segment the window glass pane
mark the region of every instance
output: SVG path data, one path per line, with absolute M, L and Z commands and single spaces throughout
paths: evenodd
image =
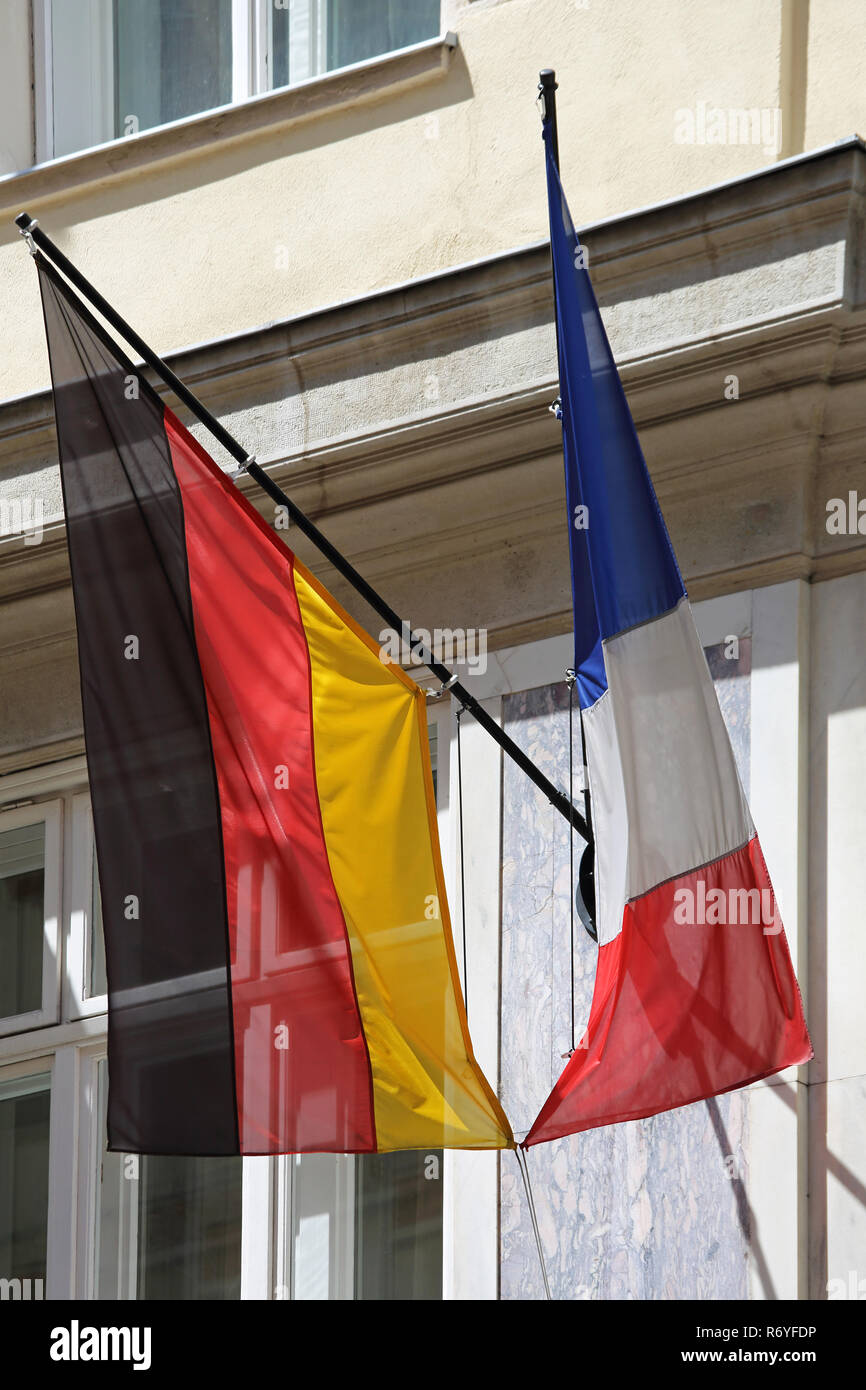
M 352 1253 L 353 1224 L 354 1160 L 347 1155 L 306 1154 L 289 1159 L 292 1171 L 291 1216 L 293 1245 L 292 1262 L 292 1297 L 296 1300 L 337 1300 L 351 1297 L 353 1288 Z
M 419 1152 L 410 1151 L 383 1155 L 366 1155 L 358 1159 L 356 1170 L 356 1298 L 360 1300 L 436 1300 L 442 1298 L 442 1151 Z
M 273 88 L 285 86 L 291 81 L 290 70 L 289 30 L 290 18 L 288 3 L 278 5 L 275 0 L 270 9 L 271 19 L 270 46 L 269 52 L 270 64 L 270 81 Z
M 242 1161 L 239 1157 L 176 1157 L 145 1157 L 141 1161 L 138 1268 L 140 1299 L 239 1299 L 240 1293 L 241 1213 Z
M 44 823 L 37 823 L 0 832 L 0 997 L 0 1016 L 9 1017 L 40 1009 L 42 1004 L 45 832 Z
M 293 23 L 289 8 L 288 0 L 282 5 L 275 0 L 270 8 L 271 22 L 270 45 L 270 78 L 272 89 L 281 86 L 288 86 L 290 82 L 300 81 L 299 74 L 292 72 L 289 51 L 289 25 L 292 25 L 292 34 L 296 49 L 303 46 L 303 60 L 309 69 L 311 45 L 309 24 L 300 25 L 296 13 Z M 308 70 L 304 76 L 312 76 Z M 302 38 L 303 27 L 303 43 L 299 42 Z
M 81 150 L 113 138 L 111 62 L 112 58 L 112 0 L 52 0 L 49 11 L 51 31 L 50 48 L 52 71 L 51 83 L 52 147 L 48 154 L 58 157 Z
M 328 0 L 327 15 L 327 45 L 329 69 L 345 66 L 434 37 L 440 30 L 440 0 Z
M 434 37 L 440 30 L 440 0 L 273 0 L 270 11 L 270 80 L 273 88 L 304 80 L 323 71 L 351 64 Z
M 104 995 L 107 991 L 105 951 L 101 898 L 98 877 L 96 856 L 93 852 L 91 863 L 90 926 L 90 953 L 87 992 L 88 997 Z
M 113 0 L 114 38 L 114 111 L 115 135 L 120 136 L 136 129 L 145 129 L 231 102 L 232 92 L 232 61 L 231 0 Z
M 46 1266 L 50 1097 L 50 1075 L 42 1074 L 6 1082 L 0 1081 L 0 1280 L 44 1279 Z M 42 1294 L 31 1286 L 30 1297 L 38 1297 Z M 13 1284 L 11 1296 L 19 1292 Z
M 238 1157 L 192 1157 L 123 1155 L 105 1152 L 102 1163 L 98 1219 L 96 1287 L 98 1298 L 154 1300 L 230 1300 L 240 1298 L 242 1159 Z M 99 1064 L 99 1102 L 100 1132 L 104 1134 L 107 1093 L 107 1067 L 104 1061 Z

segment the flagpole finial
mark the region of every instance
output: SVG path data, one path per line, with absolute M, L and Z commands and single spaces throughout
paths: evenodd
M 547 127 L 551 144 L 551 150 L 556 168 L 559 169 L 559 159 L 556 102 L 556 93 L 558 86 L 554 69 L 544 69 L 539 72 L 538 99 L 541 106 L 542 122 Z
M 38 224 L 38 220 L 30 217 L 29 213 L 21 212 L 14 220 L 31 256 L 35 257 L 37 253 L 37 249 L 32 235 L 32 231 Z
M 552 116 L 555 106 L 555 99 L 554 94 L 558 86 L 553 69 L 544 69 L 539 72 L 538 95 L 538 101 L 540 105 L 542 121 L 546 121 Z

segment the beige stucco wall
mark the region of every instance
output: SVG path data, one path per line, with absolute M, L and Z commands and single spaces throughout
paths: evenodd
M 863 54 L 863 7 L 849 0 L 809 0 L 808 11 L 807 86 L 805 117 L 806 149 L 832 142 L 846 134 L 866 132 L 866 66 Z
M 766 134 L 781 104 L 784 153 L 803 127 L 802 71 L 794 59 L 806 36 L 799 0 L 733 0 L 722 7 L 711 0 L 604 0 L 446 0 L 442 19 L 460 38 L 446 70 L 418 84 L 294 124 L 284 122 L 235 141 L 220 133 L 205 149 L 182 155 L 167 140 L 155 161 L 128 172 L 122 141 L 89 169 L 86 182 L 71 164 L 68 177 L 7 179 L 0 186 L 0 317 L 16 326 L 0 357 L 0 400 L 42 387 L 48 379 L 34 277 L 9 220 L 24 204 L 150 341 L 161 351 L 251 328 L 545 237 L 545 189 L 535 88 L 540 66 L 557 68 L 562 168 L 574 214 L 582 224 L 721 181 L 774 161 L 780 152 L 765 143 L 734 143 L 711 143 L 712 110 L 765 112 Z M 857 70 L 857 47 L 846 40 L 845 0 L 812 0 L 809 42 L 816 44 L 814 95 L 809 67 L 808 139 L 824 141 L 850 133 L 864 96 Z M 10 133 L 8 160 L 21 145 L 21 18 L 0 63 L 0 112 Z M 682 143 L 685 111 L 694 113 L 696 143 Z M 25 0 L 7 0 L 10 17 Z

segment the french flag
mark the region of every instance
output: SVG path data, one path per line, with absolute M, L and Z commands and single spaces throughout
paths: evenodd
M 574 601 L 576 686 L 582 718 L 595 840 L 596 926 L 600 951 L 587 1029 L 523 1143 L 528 1146 L 598 1126 L 644 1117 L 746 1085 L 813 1056 L 799 991 L 773 890 L 674 553 L 637 437 L 559 179 L 548 120 L 544 127 L 559 350 L 561 405 Z

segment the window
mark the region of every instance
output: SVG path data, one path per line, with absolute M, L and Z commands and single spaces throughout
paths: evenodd
M 100 1168 L 96 1241 L 96 1297 L 102 1299 L 177 1300 L 229 1300 L 241 1297 L 241 1253 L 242 1158 L 210 1157 L 136 1156 L 104 1152 Z M 104 1137 L 107 1099 L 107 1064 L 104 1058 L 98 1062 L 98 1133 Z
M 277 1 L 267 7 L 269 29 L 264 47 L 266 57 L 267 87 L 276 88 L 410 46 L 435 36 L 439 30 L 440 0 L 287 0 Z
M 60 814 L 57 802 L 41 806 L 24 806 L 0 813 L 0 959 L 4 963 L 0 976 L 0 1033 L 18 1032 L 56 1021 L 59 972 L 59 836 Z
M 78 1298 L 116 1300 L 353 1299 L 441 1299 L 443 1259 L 443 1165 L 441 1152 L 361 1156 L 320 1154 L 272 1158 L 144 1157 L 106 1152 L 106 977 L 92 821 L 83 758 L 0 781 L 0 934 L 5 971 L 0 972 L 0 1114 L 0 1298 Z M 431 752 L 447 748 L 447 710 L 444 702 L 430 709 Z M 440 813 L 447 796 L 447 778 L 439 790 Z
M 55 158 L 238 101 L 432 38 L 439 32 L 440 0 L 35 0 L 35 49 L 42 57 L 36 68 L 41 79 L 37 113 L 37 160 Z
M 50 1095 L 50 1074 L 41 1073 L 0 1080 L 0 1279 L 3 1298 L 43 1297 L 47 1257 Z M 28 1289 L 22 1281 L 31 1281 Z
M 7 1018 L 40 1010 L 42 1002 L 44 871 L 45 865 L 44 824 L 40 823 L 7 828 L 0 838 L 0 945 L 4 966 L 0 979 L 0 1014 Z
M 356 1235 L 355 1298 L 359 1300 L 437 1300 L 442 1298 L 442 1151 L 410 1151 L 362 1157 L 356 1165 L 355 1205 Z
M 277 1160 L 278 1225 L 285 1231 L 278 1258 L 275 1297 L 299 1300 L 437 1300 L 442 1298 L 443 1241 L 442 1151 L 410 1152 L 381 1155 L 324 1155 L 292 1156 Z
M 231 102 L 232 94 L 232 67 L 231 0 L 147 0 L 113 0 L 110 19 L 113 43 L 113 134 L 120 137 L 134 129 L 147 129 Z

